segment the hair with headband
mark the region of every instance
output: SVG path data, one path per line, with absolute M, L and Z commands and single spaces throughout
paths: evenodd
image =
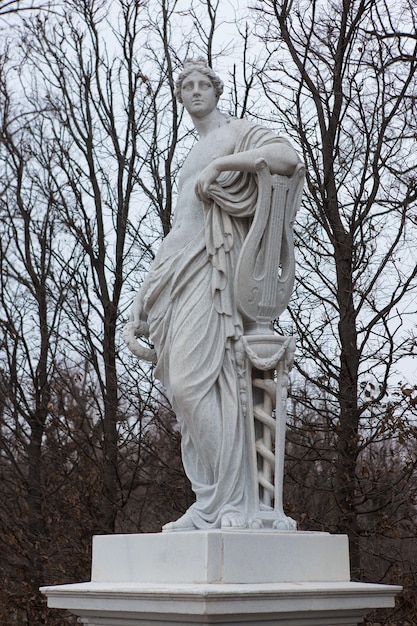
M 224 85 L 222 80 L 217 75 L 211 67 L 209 67 L 204 57 L 199 57 L 195 59 L 190 58 L 184 61 L 183 69 L 177 79 L 175 87 L 175 94 L 178 102 L 182 103 L 181 90 L 182 84 L 186 77 L 194 71 L 197 71 L 207 76 L 213 85 L 217 99 L 218 99 L 223 92 Z

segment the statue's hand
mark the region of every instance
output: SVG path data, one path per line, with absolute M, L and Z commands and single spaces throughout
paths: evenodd
M 123 338 L 130 351 L 139 359 L 155 363 L 157 359 L 155 350 L 153 348 L 149 348 L 139 343 L 136 339 L 143 337 L 147 338 L 149 335 L 149 328 L 147 322 L 141 320 L 139 323 L 132 321 L 128 321 L 123 328 Z
M 197 182 L 195 186 L 195 192 L 200 201 L 207 200 L 208 196 L 208 189 L 211 184 L 215 181 L 221 172 L 221 171 L 216 165 L 216 161 L 212 161 L 209 165 L 204 168 L 198 178 Z
M 142 345 L 136 340 L 142 337 L 147 338 L 149 335 L 149 329 L 147 321 L 147 316 L 144 309 L 142 292 L 139 292 L 136 296 L 131 309 L 129 321 L 125 325 L 123 329 L 123 338 L 126 344 L 132 353 L 140 359 L 155 363 L 156 361 L 156 354 L 154 349 Z

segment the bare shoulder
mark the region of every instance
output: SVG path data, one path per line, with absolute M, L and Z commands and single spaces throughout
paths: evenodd
M 252 123 L 244 119 L 229 117 L 228 116 L 226 124 L 220 127 L 219 132 L 221 132 L 222 142 L 222 152 L 225 154 L 231 154 L 241 142 L 241 138 L 247 133 L 250 128 L 254 126 Z
M 230 117 L 228 120 L 228 131 L 232 134 L 237 138 L 241 133 L 246 131 L 246 130 L 254 125 L 246 119 Z
M 269 128 L 243 118 L 230 118 L 229 126 L 230 128 L 230 132 L 234 137 L 237 143 L 242 138 L 250 136 L 256 141 L 274 140 L 278 141 L 282 140 L 273 130 Z

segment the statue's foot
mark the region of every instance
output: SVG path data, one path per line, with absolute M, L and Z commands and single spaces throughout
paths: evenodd
M 230 512 L 224 514 L 221 519 L 221 528 L 243 529 L 248 527 L 248 522 L 246 516 L 239 512 Z
M 297 531 L 297 526 L 296 521 L 282 513 L 278 518 L 274 520 L 273 525 L 273 530 L 288 531 Z
M 173 522 L 169 522 L 162 527 L 162 531 L 164 532 L 187 531 L 196 530 L 196 528 L 192 521 L 190 514 L 187 512 L 177 520 Z
M 254 518 L 249 521 L 249 528 L 256 530 L 259 530 L 263 528 L 263 523 L 261 519 L 257 518 Z

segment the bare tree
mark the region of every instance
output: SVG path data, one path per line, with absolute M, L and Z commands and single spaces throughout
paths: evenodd
M 13 519 L 12 510 L 16 507 L 25 525 L 25 534 L 2 532 L 2 539 L 9 548 L 11 535 L 23 550 L 16 551 L 20 556 L 21 583 L 32 600 L 26 619 L 33 623 L 40 622 L 43 612 L 43 603 L 38 590 L 39 582 L 43 577 L 43 550 L 45 534 L 45 522 L 43 513 L 42 470 L 42 449 L 46 423 L 50 412 L 51 380 L 54 375 L 57 346 L 56 337 L 67 286 L 64 279 L 56 271 L 52 242 L 58 230 L 52 198 L 48 190 L 50 182 L 49 172 L 38 169 L 33 154 L 48 161 L 51 155 L 41 142 L 43 130 L 42 122 L 36 116 L 24 114 L 9 93 L 4 65 L 0 76 L 1 110 L 0 135 L 1 143 L 0 162 L 2 186 L 0 205 L 0 265 L 1 269 L 0 322 L 2 329 L 2 375 L 0 379 L 0 392 L 2 397 L 1 448 L 5 466 L 13 468 L 12 481 L 15 491 L 13 499 L 11 488 L 7 486 L 9 500 L 2 495 L 2 503 L 7 506 L 1 520 L 8 528 Z
M 51 551 L 51 537 L 59 538 L 63 553 L 80 538 L 80 551 L 90 544 L 93 532 L 108 532 L 120 528 L 156 530 L 166 519 L 152 518 L 151 460 L 163 490 L 163 476 L 168 484 L 171 467 L 178 477 L 180 498 L 183 480 L 178 462 L 178 436 L 152 400 L 148 371 L 138 368 L 128 376 L 132 363 L 119 361 L 119 369 L 132 394 L 120 392 L 117 368 L 119 336 L 118 317 L 125 306 L 121 298 L 124 281 L 152 258 L 152 243 L 163 230 L 162 215 L 169 230 L 170 211 L 163 213 L 164 190 L 158 199 L 157 212 L 153 215 L 143 194 L 142 174 L 155 140 L 154 127 L 155 91 L 140 64 L 139 48 L 147 34 L 138 20 L 142 3 L 120 3 L 118 29 L 112 29 L 106 21 L 105 7 L 87 2 L 74 4 L 60 20 L 38 17 L 21 25 L 18 48 L 10 40 L 11 55 L 5 47 L 1 65 L 1 251 L 1 410 L 0 439 L 2 482 L 0 519 L 5 560 L 3 570 L 8 586 L 4 623 L 15 616 L 19 623 L 45 623 L 45 607 L 38 590 L 47 581 L 63 582 L 76 568 L 75 560 L 66 558 L 67 572 L 60 570 Z M 107 53 L 106 38 L 113 38 L 118 51 L 114 59 Z M 156 450 L 164 439 L 165 460 L 158 463 Z M 66 507 L 74 522 L 63 529 L 62 520 Z M 156 423 L 165 424 L 164 438 L 156 429 Z M 89 362 L 82 379 L 76 372 Z M 80 566 L 88 562 L 88 552 L 79 560 Z M 175 140 L 169 148 L 174 163 Z M 136 214 L 129 222 L 128 212 L 136 208 Z M 174 459 L 168 458 L 171 442 Z
M 148 151 L 143 138 L 149 135 L 154 98 L 150 81 L 143 71 L 137 53 L 141 34 L 138 19 L 143 3 L 120 3 L 119 32 L 115 34 L 106 23 L 106 7 L 82 1 L 71 6 L 60 22 L 50 25 L 49 21 L 40 19 L 25 26 L 30 62 L 36 64 L 38 80 L 33 96 L 46 103 L 42 112 L 49 134 L 48 140 L 54 151 L 51 188 L 54 205 L 65 231 L 64 254 L 61 254 L 62 272 L 69 266 L 73 268 L 70 295 L 72 306 L 71 324 L 77 331 L 71 338 L 71 349 L 93 364 L 102 399 L 97 404 L 103 431 L 103 484 L 102 531 L 113 532 L 121 503 L 118 438 L 119 404 L 119 383 L 117 373 L 117 322 L 126 272 L 133 270 L 126 265 L 133 241 L 144 257 L 150 253 L 150 247 L 141 228 L 129 226 L 128 215 L 135 201 L 139 204 L 137 222 L 142 223 L 148 208 L 142 209 L 135 191 Z M 103 33 L 104 28 L 120 50 L 117 58 L 110 55 Z M 143 262 L 138 253 L 137 268 Z
M 417 15 L 413 3 L 403 2 L 400 10 L 383 0 L 340 2 L 266 1 L 257 5 L 259 33 L 268 50 L 267 70 L 262 76 L 265 95 L 287 129 L 301 147 L 307 167 L 307 189 L 297 228 L 299 280 L 290 316 L 302 351 L 297 363 L 299 372 L 309 382 L 308 393 L 299 393 L 299 399 L 308 409 L 326 417 L 319 422 L 331 430 L 335 449 L 327 465 L 338 519 L 333 528 L 350 536 L 352 576 L 360 576 L 360 536 L 366 508 L 362 497 L 358 467 L 365 448 L 384 437 L 399 437 L 398 432 L 409 427 L 411 415 L 398 407 L 389 421 L 394 372 L 404 353 L 407 318 L 415 312 L 411 303 L 416 284 L 417 268 L 407 251 L 415 247 L 416 161 L 414 148 L 417 39 L 415 35 Z M 404 395 L 402 409 L 408 406 Z
M 20 0 L 2 0 L 0 3 L 0 19 L 6 20 L 4 19 L 11 14 L 20 14 L 33 11 L 38 11 L 44 9 L 49 9 L 53 3 L 49 2 L 36 2 L 32 0 L 27 0 L 25 3 Z

